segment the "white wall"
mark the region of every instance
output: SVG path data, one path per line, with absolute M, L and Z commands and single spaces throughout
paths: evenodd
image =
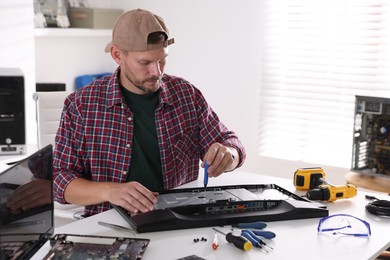
M 242 141 L 247 151 L 247 160 L 241 170 L 266 174 L 287 178 L 292 178 L 296 168 L 318 166 L 301 162 L 289 161 L 259 156 L 257 148 L 258 134 L 259 99 L 261 90 L 262 31 L 263 1 L 255 0 L 242 1 L 238 0 L 199 0 L 195 1 L 187 0 L 135 0 L 131 1 L 117 0 L 112 3 L 114 8 L 122 8 L 126 9 L 143 8 L 148 9 L 162 16 L 165 20 L 172 35 L 175 39 L 176 43 L 170 47 L 170 54 L 167 72 L 184 77 L 192 82 L 203 92 L 207 99 L 226 125 L 237 133 Z M 349 170 L 323 165 L 317 165 L 325 168 L 328 180 L 336 184 L 341 184 L 345 182 L 344 175 Z
M 259 12 L 261 13 L 261 1 L 255 0 L 242 1 L 236 0 L 225 1 L 221 0 L 214 1 L 202 0 L 197 1 L 181 0 L 166 0 L 162 2 L 157 0 L 123 1 L 111 1 L 111 7 L 127 10 L 135 8 L 143 8 L 151 10 L 164 18 L 176 43 L 170 47 L 170 54 L 166 72 L 184 77 L 194 84 L 203 92 L 207 99 L 228 127 L 235 131 L 241 138 L 248 152 L 247 166 L 256 161 L 256 142 L 258 103 L 260 85 L 260 60 L 261 40 Z M 110 55 L 103 52 L 104 45 L 109 41 L 111 37 L 63 37 L 36 37 L 36 55 L 37 82 L 66 81 L 68 88 L 72 88 L 75 76 L 86 73 L 95 73 L 112 70 L 116 66 L 111 60 Z M 108 7 L 106 2 L 105 5 L 100 7 Z
M 35 38 L 36 66 L 36 81 L 42 83 L 65 83 L 68 91 L 75 90 L 75 77 L 86 74 L 94 74 L 104 72 L 111 72 L 117 67 L 109 54 L 104 53 L 104 46 L 109 42 L 111 37 L 107 35 L 97 35 L 91 36 L 87 35 L 75 36 L 70 35 L 58 36 L 39 36 Z
M 261 73 L 260 68 L 262 45 L 262 7 L 263 1 L 255 0 L 242 1 L 238 0 L 199 0 L 195 1 L 185 0 L 131 0 L 100 1 L 96 0 L 92 2 L 99 7 L 108 7 L 124 9 L 143 8 L 148 9 L 162 16 L 165 20 L 176 43 L 170 47 L 170 54 L 166 72 L 175 75 L 184 77 L 194 84 L 199 88 L 227 126 L 238 134 L 247 150 L 247 160 L 242 170 L 267 174 L 291 179 L 296 168 L 311 166 L 301 162 L 293 162 L 261 157 L 257 156 L 257 135 L 258 129 L 259 99 L 261 84 Z M 110 40 L 110 36 L 76 37 L 63 36 L 59 37 L 36 37 L 36 78 L 38 82 L 66 82 L 69 89 L 73 88 L 75 76 L 86 73 L 96 73 L 113 70 L 116 66 L 111 60 L 110 55 L 103 52 L 104 45 Z M 344 174 L 349 170 L 324 166 L 329 180 L 335 183 L 344 183 Z
M 186 0 L 171 0 L 161 1 L 143 0 L 127 1 L 123 0 L 114 2 L 127 7 L 127 9 L 140 8 L 148 9 L 158 14 L 164 18 L 172 35 L 175 39 L 175 44 L 171 46 L 167 72 L 186 78 L 198 87 L 226 125 L 237 133 L 247 150 L 247 160 L 242 170 L 257 172 L 264 172 L 262 166 L 258 166 L 257 147 L 257 122 L 261 76 L 260 68 L 261 62 L 261 25 L 262 1 L 254 0 L 243 1 L 237 0 L 217 0 L 213 1 L 203 0 L 194 1 Z
M 26 134 L 26 143 L 36 142 L 35 109 L 32 97 L 35 87 L 35 60 L 34 47 L 33 4 L 32 0 L 0 0 L 0 68 L 20 68 L 24 74 L 25 84 L 25 105 L 27 129 Z

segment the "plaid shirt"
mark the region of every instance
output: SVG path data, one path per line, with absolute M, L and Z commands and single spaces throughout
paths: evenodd
M 126 176 L 131 162 L 133 133 L 134 127 L 132 117 L 132 112 L 126 104 L 118 84 L 119 67 L 113 75 L 103 77 L 69 95 L 65 101 L 57 136 L 54 154 L 54 191 L 56 200 L 61 203 L 67 203 L 64 199 L 64 192 L 68 184 L 76 178 L 84 178 L 92 181 L 103 182 L 126 182 Z M 212 143 L 218 142 L 224 145 L 236 148 L 239 154 L 241 166 L 246 156 L 244 148 L 234 132 L 228 130 L 220 121 L 218 117 L 208 105 L 200 91 L 184 79 L 164 74 L 162 81 L 160 93 L 160 102 L 155 113 L 156 125 L 161 159 L 164 188 L 169 189 L 197 179 L 199 171 L 199 160 L 203 158 L 207 150 Z M 109 202 L 96 205 L 85 206 L 85 215 L 92 215 L 106 210 L 110 208 Z

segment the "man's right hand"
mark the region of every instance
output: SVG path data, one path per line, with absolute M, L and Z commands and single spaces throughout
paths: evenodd
M 89 205 L 107 202 L 120 206 L 132 213 L 145 212 L 153 210 L 154 206 L 157 202 L 158 193 L 149 190 L 138 182 L 117 183 L 105 182 L 94 182 L 81 178 L 77 178 L 69 183 L 65 191 L 65 200 L 69 203 L 80 205 Z
M 138 182 L 130 182 L 126 183 L 122 183 L 110 188 L 108 195 L 108 201 L 113 204 L 120 206 L 131 212 L 131 213 L 146 212 L 153 210 L 154 206 L 157 202 L 158 193 L 150 191 Z

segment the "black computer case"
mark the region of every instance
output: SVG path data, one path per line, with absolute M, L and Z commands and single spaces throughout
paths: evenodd
M 358 172 L 364 174 L 373 175 L 390 176 L 390 98 L 365 96 L 356 96 L 355 103 L 353 142 L 353 149 L 351 171 Z
M 0 68 L 0 155 L 20 154 L 24 153 L 26 144 L 25 129 L 25 113 L 24 90 L 24 77 L 22 72 L 20 69 L 12 68 Z

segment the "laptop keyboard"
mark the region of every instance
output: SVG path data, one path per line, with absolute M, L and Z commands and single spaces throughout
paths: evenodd
M 0 259 L 18 259 L 21 255 L 33 245 L 35 241 L 29 241 L 25 242 L 4 242 L 0 243 Z

